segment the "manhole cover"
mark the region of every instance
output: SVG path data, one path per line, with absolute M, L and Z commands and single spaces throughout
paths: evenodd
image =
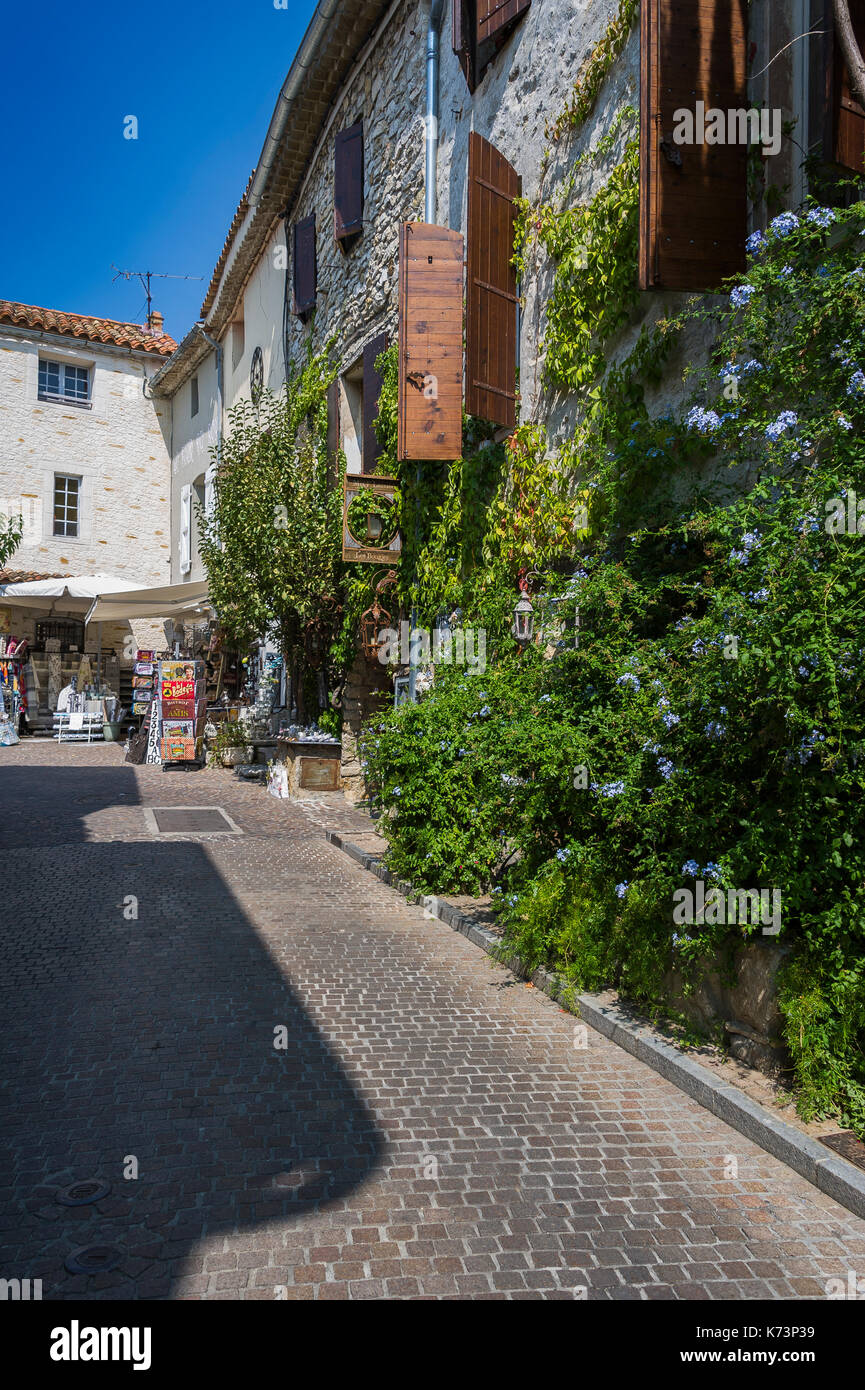
M 90 1204 L 100 1200 L 110 1192 L 110 1184 L 98 1179 L 78 1181 L 64 1189 L 57 1190 L 56 1199 L 60 1204 L 73 1207 Z
M 152 823 L 152 828 L 159 834 L 240 834 L 239 828 L 220 807 L 173 807 L 147 809 L 144 814 Z
M 848 1131 L 820 1137 L 820 1142 L 836 1152 L 848 1161 L 861 1169 L 865 1170 L 865 1146 L 852 1131 Z
M 92 1245 L 77 1248 L 66 1258 L 65 1267 L 70 1273 L 95 1274 L 107 1272 L 115 1268 L 120 1262 L 122 1257 L 120 1251 L 113 1247 L 100 1245 Z

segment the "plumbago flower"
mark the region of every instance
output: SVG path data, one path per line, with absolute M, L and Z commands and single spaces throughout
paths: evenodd
M 756 230 L 747 237 L 746 242 L 746 249 L 751 256 L 755 257 L 762 253 L 766 248 L 768 244 L 767 240 L 762 231 Z
M 828 228 L 831 224 L 837 220 L 837 214 L 835 210 L 827 207 L 810 208 L 806 214 L 807 221 L 817 226 L 822 229 Z
M 795 412 L 788 410 L 780 413 L 775 421 L 766 426 L 765 435 L 773 442 L 777 442 L 788 429 L 794 429 L 798 423 L 798 417 Z M 865 389 L 865 378 L 863 378 L 863 389 Z
M 717 412 L 698 406 L 694 406 L 687 415 L 685 422 L 687 428 L 696 430 L 703 435 L 714 433 L 721 427 L 722 422 Z
M 865 374 L 861 369 L 857 369 L 851 378 L 847 386 L 847 395 L 855 397 L 865 395 Z
M 730 295 L 730 299 L 731 305 L 735 308 L 739 308 L 746 307 L 749 303 L 755 292 L 755 287 L 746 283 L 734 288 Z
M 639 691 L 641 688 L 640 682 L 637 676 L 630 672 L 626 672 L 617 678 L 616 685 L 629 686 L 635 691 Z
M 624 898 L 629 886 L 629 881 L 625 880 L 615 886 L 615 890 L 616 896 L 620 899 Z
M 777 237 L 783 238 L 788 236 L 799 227 L 799 219 L 796 214 L 788 211 L 781 213 L 773 219 L 769 226 L 769 233 Z

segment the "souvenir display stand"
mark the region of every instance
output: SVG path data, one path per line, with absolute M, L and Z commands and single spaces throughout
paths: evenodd
M 179 660 L 159 661 L 155 690 L 155 719 L 158 729 L 160 759 L 164 770 L 177 767 L 198 768 L 203 766 L 203 739 L 206 705 L 206 686 L 205 663 L 200 660 Z

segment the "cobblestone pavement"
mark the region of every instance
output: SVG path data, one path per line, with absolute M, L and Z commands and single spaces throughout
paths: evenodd
M 171 772 L 125 765 L 119 747 L 26 742 L 0 752 L 4 1081 L 1 1116 L 3 1277 L 42 1278 L 44 1298 L 538 1298 L 671 1299 L 822 1298 L 826 1279 L 865 1273 L 865 1224 L 591 1029 L 586 1049 L 575 1048 L 575 1020 L 438 921 L 428 918 L 323 840 L 323 822 L 351 829 L 352 813 L 321 803 L 308 813 L 222 771 Z M 242 835 L 168 838 L 150 832 L 144 807 L 222 806 Z M 115 1247 L 119 1263 L 103 1274 L 70 1274 L 64 1264 L 76 1247 Z M 96 1205 L 63 1206 L 56 1189 L 96 1176 L 111 1186 Z

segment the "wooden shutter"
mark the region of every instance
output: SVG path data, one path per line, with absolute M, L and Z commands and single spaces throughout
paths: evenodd
M 375 365 L 377 357 L 387 348 L 388 343 L 387 334 L 380 334 L 363 349 L 362 360 L 363 384 L 363 416 L 362 469 L 363 473 L 373 473 L 382 449 L 373 423 L 378 413 L 378 405 L 382 382 L 382 378 Z
M 470 0 L 452 0 L 452 46 L 465 76 L 470 92 L 475 91 L 474 69 L 475 27 Z
M 832 0 L 826 0 L 824 28 L 829 31 L 826 36 L 828 117 L 827 126 L 826 157 L 846 169 L 859 174 L 865 173 L 865 111 L 852 96 L 849 76 L 835 28 Z M 856 37 L 861 51 L 865 52 L 865 0 L 850 0 L 850 11 Z
M 364 175 L 363 124 L 359 122 L 338 133 L 335 138 L 334 155 L 334 234 L 337 241 L 353 236 L 363 229 Z
M 462 455 L 463 260 L 463 239 L 459 232 L 426 223 L 402 223 L 400 230 L 399 263 L 399 352 L 398 459 L 454 460 Z
M 511 263 L 514 239 L 515 199 L 521 192 L 521 178 L 499 150 L 473 131 L 469 137 L 468 170 L 467 309 L 466 326 L 466 411 L 512 429 L 516 422 L 517 287 L 515 269 Z
M 297 222 L 294 227 L 293 265 L 294 277 L 294 311 L 296 315 L 303 317 L 315 307 L 317 274 L 316 259 L 316 236 L 315 213 Z
M 339 424 L 339 381 L 336 377 L 327 388 L 326 396 L 327 418 L 327 437 L 326 441 L 327 455 L 328 479 L 332 486 L 335 486 L 339 478 L 338 453 L 340 445 Z
M 641 0 L 641 112 L 639 287 L 702 291 L 720 288 L 723 278 L 744 271 L 747 210 L 747 147 L 742 144 L 677 144 L 673 142 L 674 113 L 685 108 L 696 113 L 696 103 L 702 101 L 706 110 L 748 108 L 746 77 L 747 0 Z
M 532 0 L 476 0 L 477 24 L 477 41 L 479 45 L 487 40 L 491 39 L 516 22 L 529 7 Z

